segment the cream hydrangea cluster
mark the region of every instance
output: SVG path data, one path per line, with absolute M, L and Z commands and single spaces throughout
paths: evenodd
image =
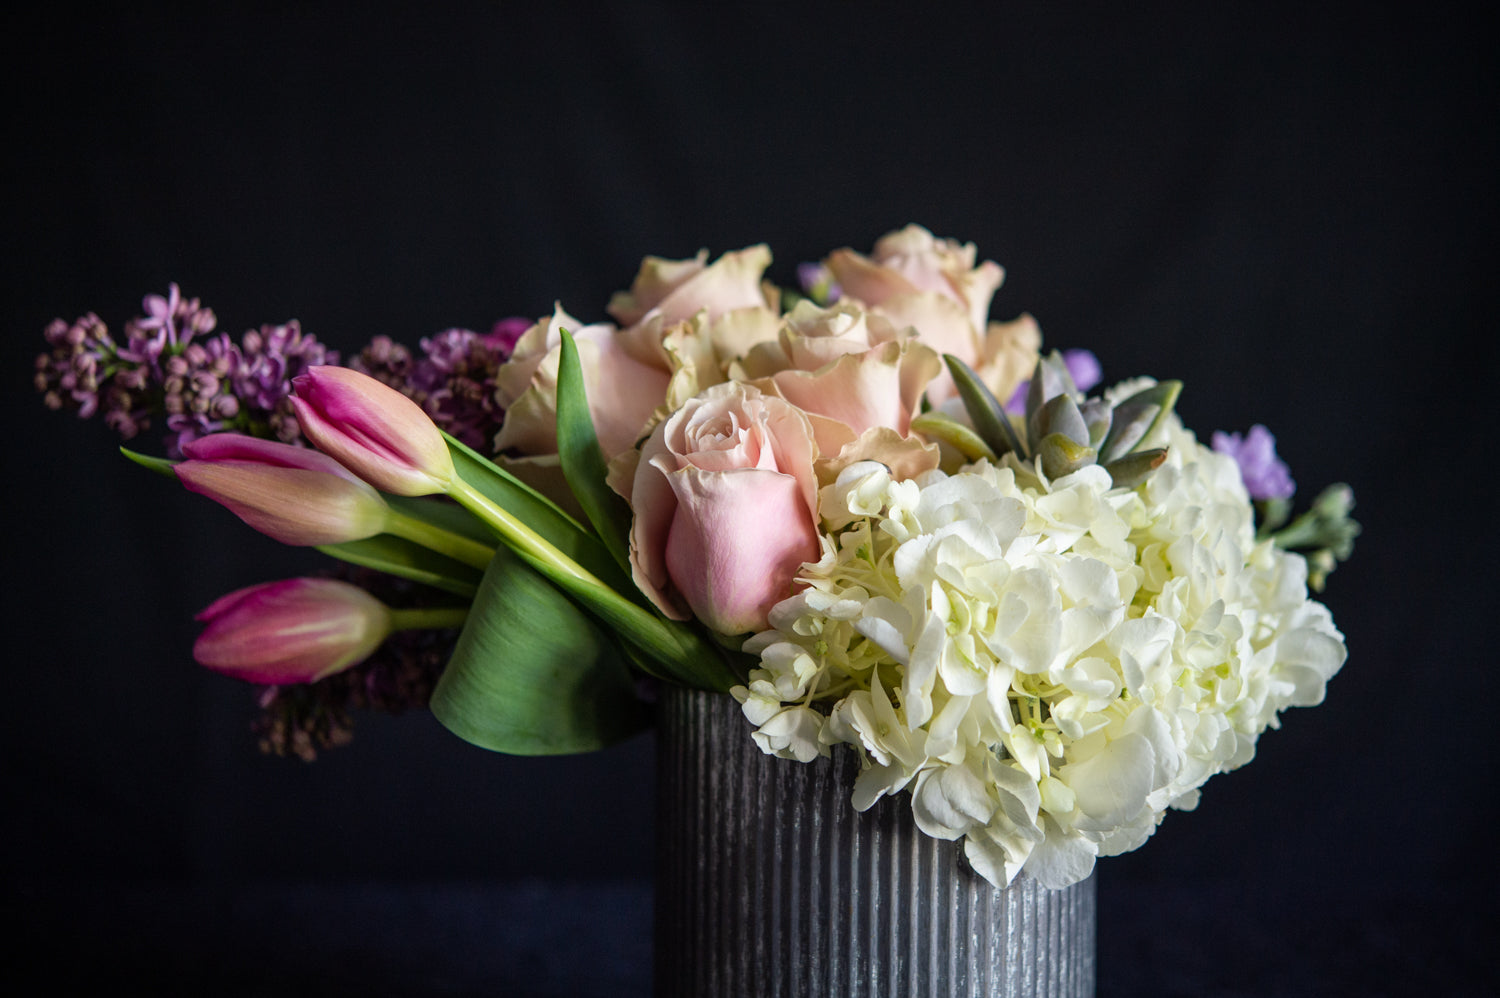
M 774 607 L 768 628 L 746 643 L 761 665 L 735 693 L 763 751 L 806 763 L 847 742 L 862 759 L 851 803 L 863 811 L 885 795 L 908 791 L 916 824 L 926 835 L 963 842 L 970 865 L 998 886 L 1023 871 L 1051 888 L 1087 878 L 1096 858 L 1136 849 L 1151 835 L 1167 808 L 1192 809 L 1207 778 L 1250 761 L 1258 737 L 1285 707 L 1316 705 L 1346 654 L 1326 607 L 1308 598 L 1304 559 L 1255 539 L 1252 507 L 1234 460 L 1203 447 L 1172 415 L 1154 432 L 1168 459 L 1134 489 L 1113 487 L 1109 473 L 1094 465 L 1051 482 L 1014 456 L 902 481 L 873 461 L 851 465 L 819 494 L 823 558 L 803 568 L 804 590 Z

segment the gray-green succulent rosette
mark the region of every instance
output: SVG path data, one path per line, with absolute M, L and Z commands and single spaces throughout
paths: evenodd
M 50 405 L 104 417 L 127 438 L 163 419 L 170 433 L 167 458 L 133 457 L 221 504 L 276 541 L 316 547 L 347 566 L 340 574 L 251 585 L 208 606 L 195 655 L 206 667 L 263 685 L 268 747 L 304 755 L 346 739 L 349 708 L 427 705 L 456 734 L 488 749 L 523 754 L 587 751 L 631 735 L 649 722 L 651 691 L 664 682 L 731 693 L 744 708 L 747 738 L 790 764 L 853 751 L 860 763 L 852 807 L 904 793 L 923 832 L 962 843 L 971 866 L 997 885 L 1023 872 L 1054 888 L 1086 878 L 1097 858 L 1141 846 L 1169 808 L 1192 809 L 1208 777 L 1244 764 L 1285 707 L 1317 705 L 1346 652 L 1326 607 L 1312 599 L 1357 535 L 1348 486 L 1331 486 L 1294 519 L 1292 480 L 1264 426 L 1200 443 L 1174 412 L 1182 384 L 1139 378 L 1088 395 L 1101 381 L 1098 360 L 1086 350 L 1044 353 L 1034 319 L 989 320 L 1002 269 L 965 246 L 911 225 L 882 238 L 869 256 L 845 248 L 799 270 L 800 291 L 766 283 L 767 248 L 679 260 L 647 257 L 630 289 L 611 298 L 607 321 L 581 322 L 566 312 L 424 339 L 420 356 L 379 337 L 346 367 L 293 324 L 228 338 L 196 300 L 152 297 L 119 344 L 95 316 L 51 326 L 35 380 Z

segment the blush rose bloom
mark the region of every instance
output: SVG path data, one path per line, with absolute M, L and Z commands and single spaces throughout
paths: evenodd
M 606 459 L 632 449 L 656 419 L 697 390 L 697 384 L 718 381 L 716 353 L 737 349 L 741 340 L 763 336 L 774 327 L 773 307 L 760 283 L 771 256 L 764 245 L 725 254 L 708 265 L 706 251 L 691 259 L 676 261 L 647 257 L 629 291 L 616 293 L 607 310 L 626 329 L 607 323 L 583 325 L 559 308 L 522 335 L 509 362 L 496 373 L 497 399 L 507 412 L 495 445 L 497 450 L 514 450 L 528 457 L 556 454 L 556 380 L 562 328 L 568 328 L 578 346 L 590 411 Z M 691 392 L 680 388 L 684 367 L 691 367 Z
M 848 298 L 864 303 L 899 326 L 915 328 L 921 340 L 940 353 L 954 355 L 973 369 L 1000 399 L 1009 398 L 1019 381 L 1031 374 L 1040 344 L 1040 332 L 1029 315 L 1008 323 L 988 323 L 991 302 L 1004 277 L 1003 269 L 990 260 L 978 264 L 975 246 L 937 238 L 920 226 L 912 225 L 879 239 L 871 258 L 847 248 L 835 251 L 824 262 Z M 957 395 L 950 375 L 944 369 L 927 389 L 927 399 L 936 406 Z
M 498 451 L 514 449 L 527 456 L 555 454 L 557 450 L 556 427 L 556 392 L 562 328 L 572 333 L 579 354 L 590 412 L 602 450 L 609 457 L 633 447 L 668 389 L 669 376 L 650 351 L 632 350 L 632 342 L 621 338 L 611 324 L 583 325 L 558 306 L 551 317 L 540 321 L 520 337 L 511 358 L 496 373 L 496 396 L 507 413 L 494 445 Z
M 613 484 L 627 494 L 635 514 L 631 534 L 631 556 L 634 578 L 644 593 L 667 615 L 678 620 L 693 615 L 721 634 L 737 634 L 765 629 L 770 608 L 793 593 L 795 578 L 803 563 L 819 559 L 821 545 L 816 527 L 817 479 L 814 469 L 817 452 L 810 422 L 797 407 L 742 383 L 730 382 L 708 388 L 659 425 L 642 448 L 631 479 Z

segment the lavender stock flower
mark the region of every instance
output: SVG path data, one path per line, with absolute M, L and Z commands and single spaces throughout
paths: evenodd
M 1238 464 L 1249 495 L 1255 500 L 1289 499 L 1295 491 L 1295 484 L 1290 475 L 1288 466 L 1275 454 L 1275 438 L 1263 425 L 1255 424 L 1243 438 L 1239 433 L 1214 432 L 1211 438 L 1212 450 L 1234 458 Z

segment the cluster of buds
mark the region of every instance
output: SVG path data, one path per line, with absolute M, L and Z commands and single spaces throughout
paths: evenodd
M 85 419 L 101 413 L 105 423 L 127 441 L 149 427 L 154 419 L 163 418 L 170 435 L 167 448 L 175 456 L 191 441 L 227 429 L 294 442 L 300 434 L 287 401 L 291 379 L 311 366 L 337 363 L 337 355 L 292 323 L 247 331 L 237 344 L 225 333 L 214 334 L 217 316 L 195 298 L 184 298 L 174 283 L 166 296 L 148 295 L 142 303 L 146 314 L 126 322 L 123 345 L 113 337 L 105 324 L 92 312 L 72 322 L 56 319 L 44 331 L 50 350 L 37 358 L 33 383 L 51 409 L 72 409 Z

